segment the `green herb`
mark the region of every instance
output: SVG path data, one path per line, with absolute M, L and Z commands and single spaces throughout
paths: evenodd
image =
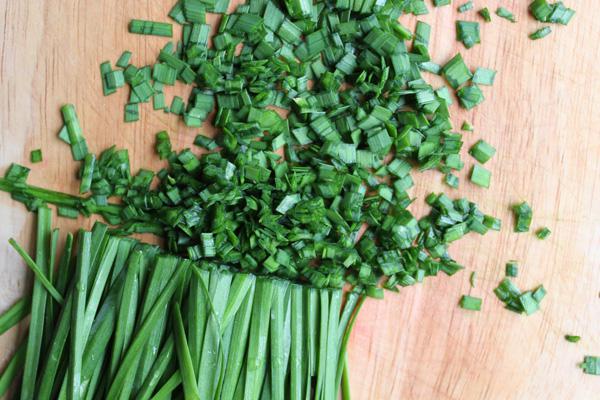
M 529 10 L 536 20 L 543 22 L 551 22 L 566 25 L 574 15 L 575 11 L 564 6 L 564 4 L 560 1 L 552 4 L 547 2 L 547 0 L 533 0 L 529 6 Z
M 434 4 L 434 6 L 438 7 L 448 5 L 451 3 L 451 0 L 433 0 Z
M 481 311 L 482 299 L 480 298 L 474 297 L 466 295 L 463 295 L 460 300 L 460 307 L 467 310 L 477 311 Z
M 486 22 L 491 22 L 491 15 L 488 8 L 486 7 L 479 10 L 478 13 L 484 20 Z
M 567 334 L 567 335 L 564 336 L 567 341 L 572 343 L 576 343 L 580 341 L 581 337 L 580 336 L 572 335 Z
M 119 58 L 116 63 L 116 66 L 121 68 L 125 68 L 129 65 L 132 53 L 129 51 L 124 51 Z
M 477 85 L 471 85 L 469 86 L 465 86 L 461 88 L 457 91 L 457 95 L 459 98 L 461 106 L 468 110 L 469 110 L 482 103 L 485 99 L 481 90 Z
M 153 35 L 167 37 L 172 37 L 172 24 L 168 23 L 164 23 L 151 21 L 132 19 L 129 24 L 129 32 L 132 33 L 148 35 Z
M 469 80 L 472 76 L 470 71 L 464 62 L 462 57 L 460 53 L 458 53 L 449 61 L 443 66 L 442 70 L 442 74 L 446 79 L 453 89 L 457 89 L 461 85 Z
M 584 373 L 592 375 L 600 375 L 600 357 L 590 356 L 585 356 L 584 359 L 583 364 L 582 362 L 581 366 L 583 369 Z
M 462 125 L 461 126 L 461 130 L 471 132 L 475 131 L 474 130 L 473 126 L 467 121 L 463 121 Z
M 139 120 L 139 105 L 136 103 L 129 103 L 125 105 L 124 112 L 124 121 L 127 122 L 134 122 Z
M 30 153 L 30 161 L 33 163 L 38 163 L 42 161 L 43 160 L 42 153 L 41 149 L 35 149 L 37 150 L 32 150 Z
M 469 10 L 473 9 L 473 2 L 470 0 L 458 7 L 457 9 L 459 13 L 463 13 Z
M 498 7 L 495 14 L 502 18 L 509 20 L 511 22 L 515 23 L 516 21 L 516 19 L 514 15 L 507 9 L 503 7 Z
M 510 261 L 506 263 L 505 270 L 505 275 L 508 277 L 517 277 L 518 273 L 518 265 L 516 261 Z
M 538 239 L 543 240 L 547 238 L 551 233 L 551 231 L 546 227 L 542 227 L 544 228 L 540 228 L 537 232 L 536 230 L 536 235 Z
M 459 178 L 453 174 L 452 173 L 448 173 L 445 177 L 445 183 L 449 186 L 453 188 L 458 188 L 459 182 Z
M 482 167 L 477 164 L 476 163 L 473 167 L 470 178 L 473 183 L 477 185 L 485 188 L 489 188 L 490 184 L 491 176 L 491 172 L 488 170 Z
M 552 31 L 551 27 L 547 26 L 546 26 L 537 30 L 529 35 L 529 38 L 533 40 L 537 40 L 545 37 L 549 35 Z
M 76 113 L 73 105 L 67 104 L 62 107 L 61 110 L 63 118 L 67 131 L 72 154 L 74 160 L 79 161 L 83 159 L 88 153 L 87 145 L 82 133 Z
M 483 140 L 478 140 L 469 150 L 469 154 L 479 162 L 484 164 L 492 158 L 496 154 L 496 149 L 492 146 Z
M 469 278 L 470 286 L 473 288 L 475 288 L 476 276 L 476 272 L 474 271 L 472 271 Z
M 531 224 L 532 218 L 532 210 L 530 206 L 526 202 L 522 202 L 513 206 L 512 208 L 515 215 L 515 221 L 514 232 L 528 232 Z
M 539 309 L 539 305 L 541 301 L 545 296 L 546 292 L 542 285 L 532 291 L 521 292 L 508 278 L 504 278 L 494 292 L 497 297 L 504 303 L 506 308 L 514 312 L 519 313 L 525 312 L 527 315 L 531 315 Z
M 461 41 L 465 46 L 468 49 L 472 47 L 476 44 L 480 43 L 480 27 L 478 22 L 464 21 L 456 21 L 457 40 Z
M 494 83 L 496 72 L 495 70 L 479 67 L 478 67 L 475 72 L 472 79 L 472 83 L 479 85 L 486 85 L 490 86 Z

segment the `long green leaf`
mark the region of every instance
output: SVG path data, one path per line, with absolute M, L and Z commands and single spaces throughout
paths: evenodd
M 209 271 L 203 270 L 193 273 L 190 279 L 190 285 L 188 303 L 189 305 L 188 318 L 189 346 L 195 372 L 198 374 L 200 369 L 200 363 L 202 352 L 202 346 L 204 339 L 204 334 L 206 329 L 207 313 L 207 306 L 208 300 L 204 288 L 209 286 L 210 275 Z M 199 381 L 199 375 L 195 379 Z
M 0 315 L 0 335 L 2 334 L 17 324 L 30 313 L 31 305 L 31 300 L 30 296 L 25 296 L 14 303 L 10 308 Z
M 0 397 L 3 397 L 14 382 L 16 378 L 21 371 L 25 362 L 26 348 L 26 343 L 24 340 L 19 346 L 13 355 L 0 376 Z
M 270 377 L 271 387 L 269 391 L 270 396 L 279 399 L 285 397 L 285 379 L 287 372 L 287 364 L 285 364 L 285 350 L 284 337 L 285 315 L 288 305 L 286 302 L 286 292 L 289 285 L 287 281 L 279 280 L 274 280 L 274 286 L 271 312 L 270 331 L 270 348 L 271 352 L 270 365 Z
M 327 338 L 330 307 L 329 304 L 329 291 L 322 289 L 318 291 L 320 300 L 319 329 L 318 340 L 319 338 L 317 373 L 317 380 L 315 388 L 315 399 L 322 399 L 324 396 L 324 388 L 326 376 L 327 364 L 327 346 L 328 342 Z
M 183 384 L 184 396 L 186 400 L 200 400 L 200 396 L 198 388 L 187 341 L 180 309 L 178 303 L 173 303 L 172 311 L 174 318 L 174 325 L 175 345 L 178 358 L 179 369 Z
M 171 394 L 182 382 L 182 378 L 179 371 L 176 371 L 163 385 L 151 399 L 152 400 L 171 400 Z
M 303 366 L 306 360 L 304 356 L 303 349 L 304 330 L 303 321 L 304 312 L 303 307 L 303 290 L 302 286 L 293 284 L 291 287 L 291 341 L 290 367 L 290 400 L 302 400 L 304 391 L 303 374 Z
M 170 365 L 175 353 L 175 345 L 173 335 L 169 335 L 157 359 L 149 373 L 148 376 L 141 389 L 136 396 L 136 400 L 146 400 L 150 399 L 154 391 Z

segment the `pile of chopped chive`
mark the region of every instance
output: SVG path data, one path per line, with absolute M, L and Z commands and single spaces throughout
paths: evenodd
M 69 232 L 62 253 L 57 250 L 59 231 L 51 228 L 51 209 L 42 206 L 38 208 L 37 248 L 33 259 L 12 238 L 11 243 L 36 275 L 32 293 L 16 303 L 0 317 L 0 335 L 31 314 L 28 335 L 19 346 L 0 377 L 0 396 L 4 396 L 14 380 L 23 373 L 23 382 L 19 390 L 21 399 L 84 398 L 164 399 L 172 397 L 190 399 L 298 399 L 313 398 L 336 399 L 341 385 L 344 398 L 349 398 L 345 357 L 348 338 L 364 296 L 354 292 L 343 293 L 340 289 L 320 289 L 294 284 L 288 281 L 232 272 L 222 266 L 206 269 L 190 260 L 162 253 L 158 247 L 109 234 L 106 224 L 96 223 L 91 231 L 80 231 L 75 239 Z

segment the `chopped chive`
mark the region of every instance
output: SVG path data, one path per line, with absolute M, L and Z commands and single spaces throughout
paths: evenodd
M 451 173 L 449 173 L 445 175 L 445 183 L 449 186 L 453 188 L 458 188 L 459 184 L 459 178 L 455 175 Z
M 130 60 L 132 53 L 129 51 L 124 51 L 119 58 L 116 63 L 116 67 L 117 66 L 124 69 L 125 68 L 129 65 Z
M 43 160 L 42 153 L 41 149 L 35 149 L 37 150 L 32 150 L 30 153 L 30 161 L 33 163 L 38 163 L 42 161 Z
M 503 7 L 498 7 L 495 14 L 502 18 L 509 20 L 511 22 L 515 23 L 516 21 L 516 19 L 512 12 L 511 12 L 507 9 Z
M 450 5 L 451 1 L 452 0 L 433 0 L 435 8 L 436 7 L 444 6 L 446 5 Z
M 482 103 L 485 99 L 481 90 L 477 85 L 471 85 L 469 86 L 465 86 L 461 88 L 457 91 L 457 95 L 459 98 L 461 106 L 468 110 L 469 110 Z
M 491 15 L 489 9 L 486 7 L 479 10 L 478 13 L 484 20 L 486 22 L 491 22 Z
M 477 164 L 476 163 L 473 167 L 470 178 L 473 183 L 477 185 L 485 188 L 489 188 L 490 184 L 491 176 L 491 172 Z
M 463 13 L 472 9 L 473 9 L 473 2 L 470 0 L 456 8 L 459 13 Z
M 579 336 L 567 334 L 564 337 L 567 341 L 572 343 L 576 343 L 580 341 L 581 337 Z
M 134 122 L 139 120 L 139 105 L 136 103 L 129 103 L 125 105 L 124 112 L 124 121 L 127 122 Z
M 522 202 L 512 207 L 514 213 L 516 218 L 515 221 L 514 232 L 528 232 L 531 224 L 532 218 L 532 209 L 527 202 Z
M 585 356 L 584 359 L 583 364 L 582 362 L 581 366 L 583 369 L 584 373 L 592 375 L 600 375 L 600 357 L 592 356 Z
M 472 271 L 469 278 L 470 286 L 473 288 L 475 288 L 476 276 L 476 272 L 474 271 Z
M 490 86 L 493 85 L 495 79 L 496 71 L 491 69 L 486 68 L 478 67 L 475 72 L 472 79 L 472 83 L 479 85 L 486 85 Z
M 542 227 L 544 228 L 540 228 L 536 233 L 537 238 L 541 240 L 543 240 L 547 238 L 551 233 L 551 231 L 546 227 Z
M 516 261 L 510 261 L 506 263 L 505 268 L 505 275 L 508 277 L 517 277 L 518 273 L 518 265 Z
M 442 73 L 452 88 L 457 89 L 461 85 L 469 80 L 472 76 L 472 75 L 465 63 L 460 53 L 458 53 L 449 61 L 444 65 L 442 69 Z
M 469 154 L 479 162 L 482 164 L 484 164 L 492 158 L 496 152 L 495 148 L 483 140 L 478 140 L 469 150 Z
M 147 35 L 153 35 L 167 37 L 172 37 L 172 24 L 168 23 L 164 23 L 151 21 L 132 19 L 129 24 L 129 32 L 131 33 Z
M 552 31 L 551 27 L 547 26 L 545 26 L 535 31 L 529 35 L 529 38 L 533 40 L 537 40 L 545 37 L 549 35 Z
M 474 130 L 473 126 L 467 121 L 464 121 L 461 126 L 461 130 L 471 132 L 475 131 Z
M 81 130 L 74 106 L 70 104 L 62 106 L 61 110 L 65 126 L 66 126 L 69 140 L 71 147 L 72 156 L 75 161 L 81 161 L 88 152 L 87 144 Z
M 456 34 L 457 40 L 461 41 L 467 49 L 472 48 L 476 44 L 480 44 L 480 26 L 478 22 L 466 21 L 456 21 Z
M 477 311 L 481 311 L 482 299 L 480 298 L 474 297 L 466 295 L 463 295 L 460 300 L 460 307 L 467 310 Z
M 100 72 L 103 91 L 104 96 L 106 96 L 112 94 L 116 92 L 116 88 L 112 87 L 109 86 L 106 78 L 108 74 L 112 72 L 112 68 L 110 62 L 106 61 L 100 64 Z

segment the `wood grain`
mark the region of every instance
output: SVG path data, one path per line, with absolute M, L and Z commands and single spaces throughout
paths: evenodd
M 430 191 L 444 191 L 476 201 L 484 211 L 502 217 L 504 230 L 481 237 L 474 234 L 454 245 L 451 253 L 468 268 L 450 279 L 443 276 L 365 304 L 352 338 L 349 353 L 353 399 L 600 399 L 600 378 L 584 375 L 576 366 L 586 353 L 600 355 L 600 133 L 600 29 L 598 4 L 591 0 L 569 1 L 578 12 L 568 27 L 556 26 L 551 36 L 533 43 L 526 36 L 541 25 L 526 15 L 526 1 L 479 1 L 473 12 L 458 15 L 454 6 L 435 9 L 421 19 L 433 24 L 431 48 L 435 61 L 442 63 L 459 50 L 471 67 L 484 66 L 499 70 L 495 86 L 485 89 L 486 102 L 469 113 L 453 107 L 455 126 L 468 119 L 477 129 L 465 135 L 465 150 L 481 137 L 498 148 L 496 157 L 487 165 L 493 170 L 492 187 L 485 191 L 468 183 L 467 170 L 460 174 L 460 191 L 447 189 L 438 173 L 418 174 L 413 195 L 421 199 Z M 113 144 L 129 149 L 133 168 L 161 166 L 152 149 L 154 133 L 165 128 L 172 133 L 176 148 L 190 146 L 197 131 L 185 128 L 174 116 L 155 112 L 143 105 L 141 121 L 132 125 L 121 122 L 125 91 L 106 98 L 102 96 L 97 65 L 103 60 L 116 60 L 124 48 L 132 51 L 134 64 L 151 63 L 165 39 L 127 34 L 126 26 L 130 17 L 163 20 L 173 1 L 108 0 L 98 1 L 53 0 L 0 0 L 2 7 L 0 39 L 0 173 L 13 161 L 29 165 L 29 150 L 43 148 L 44 162 L 33 167 L 31 182 L 72 193 L 76 192 L 75 166 L 66 147 L 55 136 L 61 125 L 59 106 L 66 102 L 75 103 L 90 147 L 97 151 Z M 4 194 L 0 196 L 0 312 L 28 290 L 31 279 L 21 262 L 5 241 L 12 236 L 32 249 L 34 217 Z M 549 293 L 540 312 L 527 318 L 504 310 L 491 291 L 503 276 L 504 263 L 511 258 L 520 261 L 520 274 L 516 281 L 521 288 L 532 288 L 543 282 Z M 485 4 L 493 11 L 500 4 L 514 11 L 519 22 L 515 25 L 494 16 L 491 24 L 482 23 L 482 43 L 467 51 L 454 38 L 455 19 L 478 20 L 474 11 Z M 513 234 L 509 204 L 526 199 L 534 208 L 533 229 L 547 225 L 553 232 L 549 239 L 540 242 L 533 234 Z M 0 337 L 0 365 L 4 365 L 23 332 L 22 326 Z M 474 313 L 457 308 L 457 301 L 462 294 L 481 296 L 484 301 L 482 312 Z M 56 223 L 66 231 L 91 224 L 89 220 L 70 221 L 62 219 Z M 563 340 L 565 332 L 584 337 L 576 346 Z M 477 271 L 477 286 L 472 290 L 468 283 L 469 271 Z M 187 88 L 177 86 L 169 95 L 186 93 Z M 403 18 L 403 24 L 413 27 L 415 18 Z M 422 200 L 416 201 L 415 212 L 423 212 Z

